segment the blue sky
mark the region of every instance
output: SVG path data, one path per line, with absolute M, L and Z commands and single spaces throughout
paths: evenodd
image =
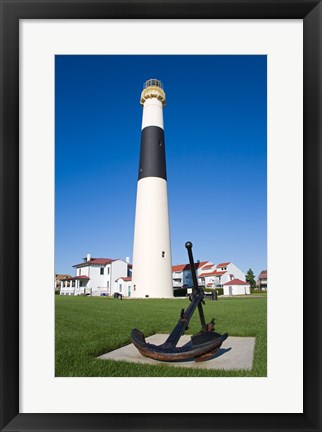
M 257 276 L 267 265 L 267 133 L 266 56 L 56 56 L 55 71 L 55 272 L 74 274 L 73 264 L 78 263 L 89 252 L 95 257 L 124 258 L 132 255 L 137 178 L 139 157 L 142 110 L 139 100 L 144 81 L 155 77 L 163 82 L 167 100 L 164 115 L 172 260 L 173 265 L 188 262 L 184 245 L 187 240 L 192 241 L 195 260 L 210 260 L 215 263 L 232 261 L 245 272 L 251 267 Z

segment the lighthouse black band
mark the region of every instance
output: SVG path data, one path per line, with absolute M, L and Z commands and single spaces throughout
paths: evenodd
M 147 177 L 159 177 L 167 180 L 166 173 L 165 150 L 164 137 L 164 133 L 163 129 L 157 126 L 147 126 L 142 130 L 141 137 L 140 160 L 139 167 L 138 180 Z

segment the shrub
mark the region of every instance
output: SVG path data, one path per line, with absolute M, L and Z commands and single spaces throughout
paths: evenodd
M 187 295 L 187 288 L 177 288 L 179 289 L 174 289 L 173 293 L 174 297 L 183 297 Z
M 219 295 L 223 295 L 223 288 L 215 288 L 217 289 L 210 288 L 206 288 L 204 289 L 205 293 L 212 293 L 213 291 L 217 291 L 218 296 Z
M 255 290 L 251 290 L 251 293 L 254 294 L 267 294 L 267 291 L 265 290 L 253 289 Z

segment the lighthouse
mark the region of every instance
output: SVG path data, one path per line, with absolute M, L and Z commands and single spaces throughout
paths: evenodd
M 140 154 L 137 189 L 135 221 L 133 254 L 132 297 L 145 298 L 166 298 L 173 297 L 171 253 L 169 221 L 167 183 L 163 114 L 166 98 L 162 83 L 156 79 L 151 79 L 145 82 L 141 95 L 140 102 L 143 107 Z

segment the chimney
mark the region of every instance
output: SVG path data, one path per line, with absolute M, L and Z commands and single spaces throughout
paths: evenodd
M 88 263 L 91 259 L 91 255 L 89 252 L 87 255 L 87 261 Z

